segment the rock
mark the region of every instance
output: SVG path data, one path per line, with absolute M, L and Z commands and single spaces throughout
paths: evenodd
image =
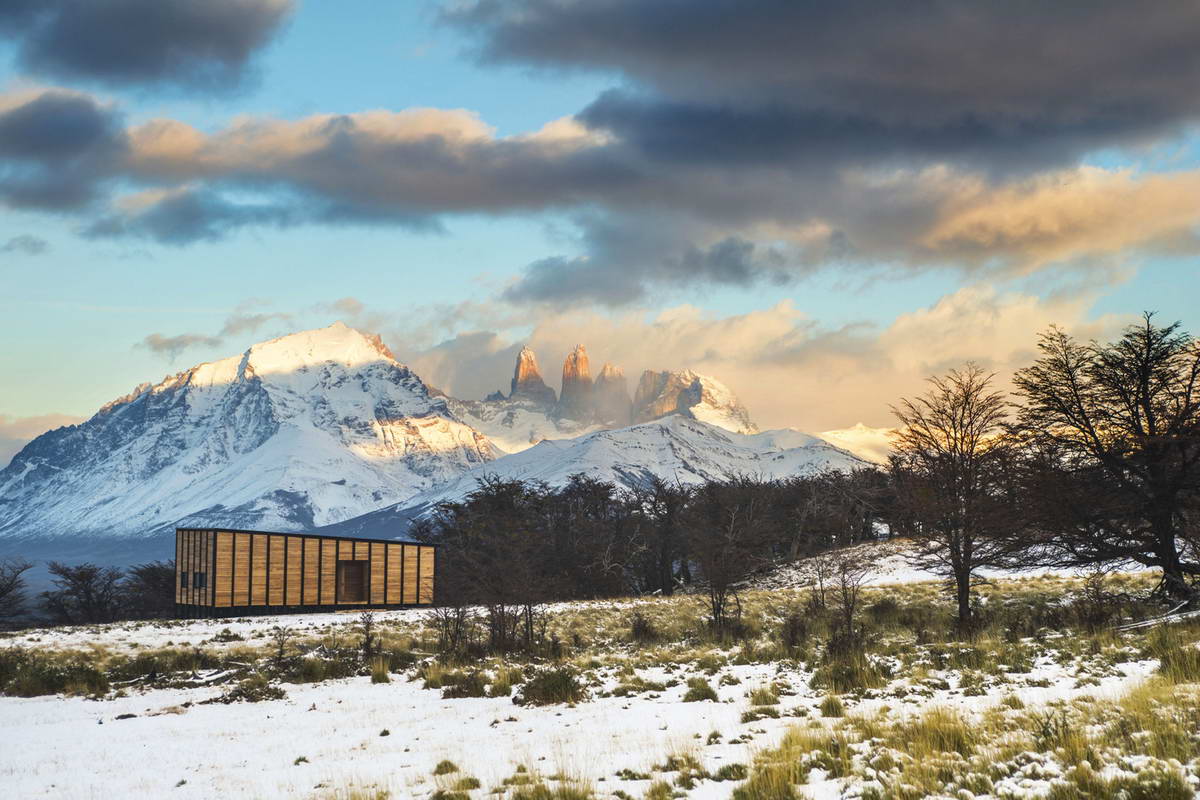
M 623 427 L 631 424 L 632 414 L 632 403 L 628 392 L 627 381 L 623 370 L 606 362 L 596 379 L 593 387 L 594 407 L 597 421 L 611 427 Z
M 510 398 L 530 400 L 534 402 L 553 406 L 557 399 L 554 390 L 545 384 L 539 370 L 534 352 L 526 345 L 518 354 L 511 383 Z
M 633 401 L 632 419 L 634 424 L 650 421 L 674 414 L 700 420 L 737 433 L 755 433 L 759 430 L 750 418 L 748 412 L 731 390 L 714 378 L 700 375 L 688 370 L 658 372 L 647 370 L 641 376 Z
M 580 343 L 567 357 L 564 363 L 562 373 L 562 386 L 558 410 L 559 416 L 581 421 L 589 421 L 595 416 L 593 384 L 586 349 Z

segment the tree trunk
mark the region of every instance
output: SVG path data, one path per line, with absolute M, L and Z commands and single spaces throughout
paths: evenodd
M 970 571 L 965 569 L 957 569 L 955 573 L 958 625 L 961 631 L 969 630 L 972 620 L 972 615 L 970 589 Z
M 1194 602 L 1196 595 L 1188 580 L 1178 553 L 1175 529 L 1169 516 L 1162 515 L 1155 518 L 1152 522 L 1157 550 L 1156 555 L 1163 573 L 1163 588 L 1167 597 L 1173 600 L 1188 600 Z

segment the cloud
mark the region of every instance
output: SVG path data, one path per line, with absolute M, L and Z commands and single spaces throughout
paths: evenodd
M 223 343 L 222 337 L 193 333 L 188 333 L 171 336 L 166 336 L 159 333 L 150 333 L 138 344 L 156 354 L 165 355 L 173 360 L 186 350 L 197 347 L 217 347 Z
M 13 457 L 31 440 L 53 428 L 80 423 L 85 418 L 69 415 L 53 413 L 42 415 L 22 417 L 0 414 L 0 470 L 8 465 Z
M 629 88 L 602 96 L 582 117 L 591 124 L 641 142 L 644 150 L 668 157 L 702 160 L 836 154 L 878 144 L 887 155 L 895 152 L 1006 153 L 1006 158 L 1039 160 L 1110 143 L 1155 136 L 1195 117 L 1200 103 L 1192 88 L 1200 77 L 1200 58 L 1192 35 L 1200 21 L 1200 7 L 1179 3 L 1150 16 L 1124 2 L 969 4 L 940 0 L 898 5 L 887 0 L 854 0 L 836 4 L 769 0 L 750 8 L 725 0 L 480 0 L 448 6 L 442 18 L 475 38 L 483 61 L 621 74 Z
M 115 170 L 124 153 L 125 142 L 119 114 L 113 107 L 85 94 L 62 89 L 45 89 L 0 95 L 0 201 L 12 207 L 58 211 L 84 208 L 97 198 L 101 183 Z
M 27 255 L 39 255 L 48 251 L 50 246 L 46 240 L 30 234 L 21 234 L 10 238 L 7 242 L 0 246 L 0 253 L 13 253 Z
M 35 73 L 57 78 L 92 80 L 109 85 L 155 85 L 209 90 L 229 88 L 241 82 L 254 55 L 273 38 L 294 9 L 290 0 L 52 0 L 7 2 L 0 12 L 0 34 L 17 39 L 19 64 Z
M 1055 323 L 1085 338 L 1111 336 L 1127 319 L 1112 315 L 1091 318 L 1090 310 L 1096 298 L 1095 292 L 1046 299 L 974 285 L 945 296 L 930 306 L 900 316 L 885 326 L 862 322 L 832 328 L 797 309 L 790 301 L 744 314 L 717 317 L 685 304 L 650 315 L 644 310 L 607 314 L 579 311 L 540 316 L 527 337 L 513 341 L 493 331 L 466 332 L 425 351 L 410 347 L 401 333 L 385 336 L 392 348 L 426 380 L 456 396 L 475 399 L 508 384 L 516 352 L 523 342 L 534 348 L 550 385 L 557 385 L 558 367 L 576 343 L 583 341 L 596 368 L 606 360 L 624 368 L 633 388 L 641 371 L 687 368 L 719 378 L 739 395 L 761 427 L 798 427 L 812 432 L 837 428 L 860 421 L 872 427 L 892 425 L 888 404 L 924 390 L 923 379 L 973 360 L 996 373 L 1004 386 L 1013 372 L 1036 357 L 1036 335 Z

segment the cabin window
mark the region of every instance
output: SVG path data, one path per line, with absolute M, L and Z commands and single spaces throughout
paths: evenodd
M 193 587 L 199 589 L 206 588 L 207 582 L 207 573 L 203 572 L 195 572 L 193 576 Z
M 180 572 L 180 587 L 184 589 L 188 588 L 188 572 Z
M 367 582 L 366 574 L 368 562 L 364 560 L 338 560 L 337 565 L 336 579 L 337 583 L 337 602 L 363 602 L 367 600 L 366 594 Z

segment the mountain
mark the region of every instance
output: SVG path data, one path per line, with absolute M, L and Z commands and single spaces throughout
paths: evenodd
M 595 414 L 593 385 L 587 353 L 583 345 L 579 344 L 567 357 L 563 364 L 561 388 L 557 413 L 558 417 L 586 422 L 594 421 Z
M 603 430 L 566 440 L 547 440 L 525 450 L 475 468 L 452 481 L 409 500 L 327 528 L 324 532 L 340 535 L 374 536 L 401 530 L 439 502 L 460 498 L 472 491 L 483 476 L 546 482 L 552 486 L 563 486 L 571 475 L 581 473 L 628 488 L 645 485 L 654 477 L 689 485 L 743 475 L 771 479 L 835 469 L 847 470 L 867 466 L 864 461 L 816 437 L 793 430 L 777 430 L 754 434 L 739 434 L 677 413 L 663 418 L 617 430 Z
M 525 345 L 518 354 L 510 389 L 510 398 L 516 400 L 527 400 L 535 404 L 549 406 L 557 403 L 557 397 L 553 389 L 546 385 L 541 375 L 534 352 Z
M 635 423 L 645 422 L 673 414 L 678 414 L 712 424 L 735 433 L 753 434 L 758 431 L 748 412 L 731 390 L 714 378 L 698 375 L 690 370 L 656 372 L 647 370 L 641 376 L 633 401 L 632 417 Z
M 818 434 L 820 438 L 865 460 L 878 464 L 886 464 L 892 452 L 891 437 L 895 429 L 889 428 L 875 428 L 869 427 L 860 422 L 849 428 L 826 431 Z
M 48 432 L 30 442 L 0 474 L 0 540 L 155 537 L 180 524 L 292 530 L 312 529 L 410 498 L 500 455 L 487 438 L 455 417 L 444 398 L 436 396 L 376 338 L 339 324 L 255 344 L 239 356 L 199 365 L 109 403 L 86 422 Z
M 596 419 L 607 427 L 624 427 L 632 423 L 632 404 L 625 375 L 623 370 L 605 362 L 593 386 L 594 414 Z

